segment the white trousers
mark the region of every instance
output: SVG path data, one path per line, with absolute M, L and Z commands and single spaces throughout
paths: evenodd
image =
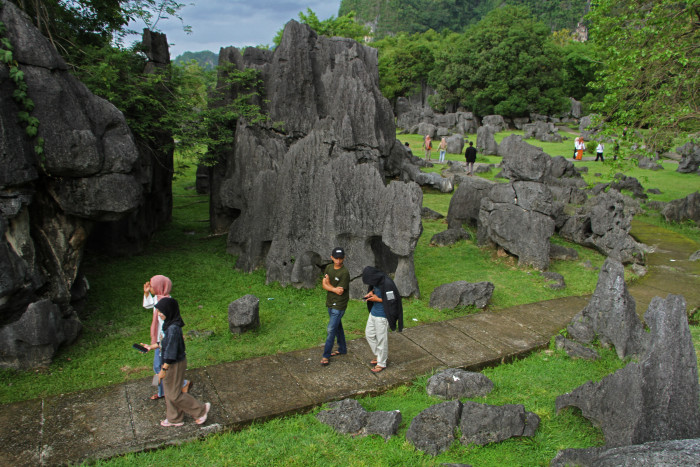
M 372 353 L 376 356 L 377 362 L 377 366 L 383 367 L 387 367 L 388 349 L 388 322 L 386 318 L 378 317 L 369 314 L 369 315 L 365 331 L 366 339 L 371 349 Z

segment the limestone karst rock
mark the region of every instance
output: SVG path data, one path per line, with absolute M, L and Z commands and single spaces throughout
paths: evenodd
M 249 48 L 242 54 L 235 48 L 221 49 L 220 64 L 231 63 L 239 69 L 252 68 L 259 71 L 261 80 L 259 103 L 270 119 L 265 123 L 250 124 L 241 118 L 236 124 L 234 145 L 218 154 L 218 165 L 211 170 L 211 194 L 212 226 L 215 231 L 228 231 L 228 251 L 238 256 L 237 267 L 247 271 L 263 266 L 267 271 L 267 281 L 302 287 L 314 287 L 320 274 L 319 266 L 329 261 L 330 250 L 338 244 L 346 249 L 346 264 L 352 277 L 358 276 L 365 265 L 374 265 L 395 276 L 394 280 L 404 296 L 419 295 L 412 254 L 421 232 L 422 192 L 417 184 L 394 181 L 387 184 L 386 171 L 392 151 L 397 144 L 391 104 L 380 94 L 378 84 L 377 51 L 349 39 L 319 36 L 307 26 L 291 20 L 285 27 L 280 45 L 272 52 Z M 232 87 L 227 89 L 217 105 L 227 105 L 239 92 Z M 359 280 L 351 282 L 351 296 L 360 297 L 363 287 Z

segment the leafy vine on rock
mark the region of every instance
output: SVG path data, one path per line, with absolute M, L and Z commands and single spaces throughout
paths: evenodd
M 34 103 L 28 95 L 28 87 L 24 78 L 24 73 L 19 69 L 19 65 L 13 56 L 13 47 L 9 40 L 5 35 L 6 29 L 4 23 L 0 22 L 0 60 L 8 66 L 9 70 L 9 76 L 15 85 L 15 89 L 12 95 L 13 99 L 19 105 L 21 110 L 17 113 L 19 122 L 24 126 L 27 136 L 35 139 L 35 143 L 34 150 L 38 156 L 43 157 L 44 139 L 38 136 L 39 119 L 30 115 L 34 108 Z

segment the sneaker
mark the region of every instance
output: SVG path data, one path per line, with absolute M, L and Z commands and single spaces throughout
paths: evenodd
M 208 401 L 205 405 L 205 414 L 201 417 L 195 420 L 195 423 L 199 425 L 203 424 L 206 422 L 211 405 L 212 404 Z

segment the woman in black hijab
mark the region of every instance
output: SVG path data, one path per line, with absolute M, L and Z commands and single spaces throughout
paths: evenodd
M 163 323 L 164 336 L 160 343 L 162 364 L 161 371 L 158 376 L 163 383 L 166 403 L 166 419 L 159 422 L 163 427 L 176 426 L 182 426 L 185 412 L 195 419 L 195 423 L 202 424 L 206 421 L 211 405 L 208 401 L 205 405 L 187 393 L 182 393 L 182 387 L 187 363 L 182 328 L 185 324 L 181 317 L 178 303 L 174 298 L 166 297 L 159 300 L 155 306 Z M 159 344 L 149 346 L 142 343 L 146 348 L 155 349 Z
M 367 302 L 369 315 L 365 331 L 367 341 L 376 358 L 369 362 L 375 366 L 371 369 L 375 373 L 382 371 L 387 366 L 388 350 L 388 329 L 402 331 L 403 327 L 403 315 L 402 300 L 396 285 L 390 277 L 380 270 L 371 266 L 366 266 L 363 271 L 362 276 L 363 283 L 368 284 L 368 293 L 363 297 Z

